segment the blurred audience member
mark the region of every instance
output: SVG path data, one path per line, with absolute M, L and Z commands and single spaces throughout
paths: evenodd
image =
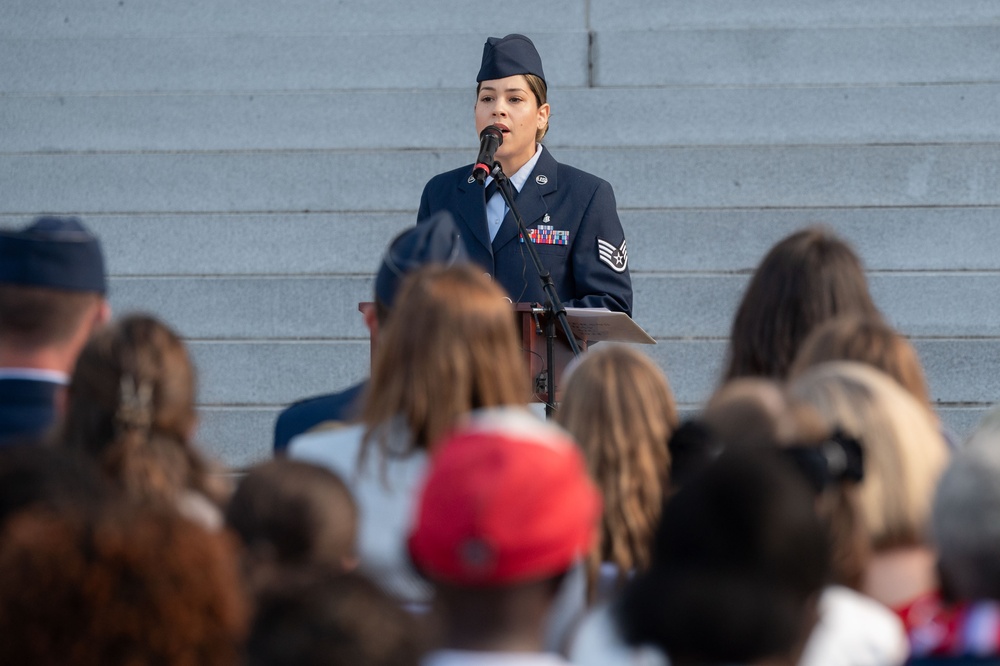
M 760 263 L 747 287 L 732 324 L 724 381 L 750 376 L 784 379 L 801 344 L 816 326 L 838 315 L 850 313 L 877 318 L 881 316 L 870 295 L 862 263 L 849 245 L 824 227 L 810 227 L 794 233 L 776 244 Z
M 948 449 L 927 409 L 891 378 L 869 366 L 854 362 L 832 362 L 813 367 L 792 382 L 789 389 L 794 397 L 814 406 L 830 429 L 837 429 L 862 443 L 865 461 L 864 477 L 857 489 L 857 500 L 873 553 L 861 581 L 861 590 L 894 610 L 937 588 L 934 554 L 927 542 L 931 502 L 938 479 L 948 460 Z
M 107 502 L 117 499 L 111 486 L 91 459 L 76 452 L 41 446 L 26 447 L 8 447 L 0 449 L 0 530 L 9 519 L 24 510 L 42 508 L 58 514 L 94 511 Z
M 211 527 L 218 527 L 222 521 L 218 504 L 225 494 L 221 477 L 211 474 L 207 464 L 192 442 L 196 424 L 195 394 L 196 384 L 195 371 L 183 342 L 171 329 L 153 317 L 142 315 L 131 315 L 97 332 L 81 352 L 68 389 L 65 420 L 56 437 L 59 444 L 71 450 L 79 451 L 95 460 L 106 476 L 134 500 L 172 505 L 188 517 Z
M 941 593 L 927 595 L 904 608 L 902 614 L 909 627 L 912 650 L 915 657 L 966 657 L 989 658 L 1000 662 L 1000 431 L 996 427 L 1000 421 L 1000 412 L 995 410 L 983 423 L 963 449 L 958 451 L 941 478 L 934 501 L 932 517 L 932 537 L 938 551 L 938 568 L 941 579 Z
M 941 423 L 931 401 L 923 368 L 916 351 L 906 338 L 881 319 L 848 315 L 833 319 L 816 328 L 803 344 L 789 372 L 789 377 L 793 379 L 809 368 L 820 363 L 834 361 L 856 361 L 872 366 L 893 378 L 928 410 L 935 422 Z M 958 442 L 946 430 L 941 432 L 952 449 L 957 448 Z
M 665 652 L 672 664 L 796 664 L 818 617 L 818 601 L 830 569 L 826 533 L 813 507 L 811 492 L 804 482 L 776 452 L 729 450 L 677 492 L 666 505 L 656 539 L 654 559 L 650 570 L 637 576 L 625 589 L 620 616 L 626 638 L 633 644 L 652 644 Z
M 441 211 L 419 225 L 407 229 L 395 237 L 386 251 L 375 278 L 373 307 L 363 312 L 365 324 L 369 330 L 373 356 L 377 348 L 379 333 L 385 326 L 399 287 L 406 275 L 423 266 L 434 263 L 448 265 L 468 262 L 468 255 L 449 211 Z M 276 454 L 284 453 L 291 439 L 323 423 L 343 423 L 357 420 L 362 407 L 361 398 L 369 383 L 365 380 L 337 393 L 316 396 L 296 402 L 280 413 L 275 423 L 274 450 Z
M 90 519 L 39 512 L 25 512 L 9 520 L 0 549 L 0 664 L 72 664 L 76 666 L 129 666 L 135 664 L 198 664 L 204 666 L 236 666 L 247 623 L 247 606 L 239 580 L 236 554 L 231 540 L 220 533 L 211 533 L 172 512 L 144 509 L 140 511 L 110 511 Z
M 769 380 L 744 378 L 727 383 L 711 399 L 702 416 L 703 422 L 719 445 L 738 450 L 754 449 L 760 451 L 778 447 L 803 475 L 815 493 L 815 507 L 828 532 L 831 560 L 831 576 L 820 597 L 818 623 L 810 636 L 799 666 L 886 666 L 903 663 L 908 651 L 902 623 L 888 608 L 860 593 L 871 555 L 871 544 L 858 504 L 858 485 L 864 477 L 864 455 L 860 443 L 831 428 L 814 408 L 791 398 L 779 384 Z
M 933 412 L 924 372 L 916 351 L 907 339 L 880 318 L 853 316 L 842 316 L 830 320 L 817 327 L 802 345 L 789 373 L 791 378 L 797 377 L 811 367 L 825 362 L 836 361 L 856 361 L 872 366 L 893 378 L 919 402 Z
M 540 421 L 521 409 L 482 412 L 442 443 L 431 462 L 408 544 L 413 563 L 432 582 L 436 590 L 435 605 L 443 621 L 443 646 L 423 660 L 424 666 L 483 663 L 554 664 L 569 663 L 543 651 L 545 621 L 564 576 L 593 546 L 601 513 L 601 496 L 589 478 L 580 450 L 564 431 Z
M 309 433 L 294 439 L 290 448 L 290 457 L 329 467 L 345 480 L 357 500 L 360 514 L 359 537 L 360 567 L 381 587 L 403 601 L 422 603 L 429 599 L 430 589 L 413 573 L 405 554 L 405 540 L 419 484 L 423 478 L 429 453 L 433 452 L 441 438 L 473 409 L 526 403 L 530 388 L 512 311 L 501 289 L 470 265 L 428 266 L 406 277 L 379 344 L 360 424 L 331 431 Z
M 348 572 L 356 566 L 357 508 L 349 490 L 337 475 L 325 468 L 298 461 L 278 459 L 251 468 L 230 499 L 225 512 L 226 524 L 238 534 L 246 547 L 251 580 L 267 574 L 273 567 L 290 568 L 311 565 L 336 573 Z
M 865 475 L 864 450 L 858 441 L 838 432 L 821 435 L 810 431 L 813 423 L 803 425 L 798 443 L 782 449 L 783 454 L 797 467 L 816 494 L 815 508 L 827 528 L 831 550 L 831 577 L 822 594 L 819 604 L 819 620 L 808 641 L 798 666 L 895 666 L 904 662 L 909 652 L 904 628 L 900 618 L 883 605 L 860 591 L 871 554 L 871 547 L 857 501 L 857 489 Z
M 99 242 L 76 218 L 41 217 L 22 230 L 0 230 L 0 445 L 37 442 L 57 421 L 64 397 L 63 393 L 77 356 L 93 329 L 107 321 L 111 310 L 105 298 L 106 284 L 104 261 Z
M 709 400 L 700 417 L 701 422 L 705 424 L 720 443 L 725 446 L 738 446 L 742 448 L 770 448 L 795 441 L 799 435 L 799 416 L 790 403 L 781 385 L 774 380 L 747 377 L 730 381 L 718 389 Z
M 588 598 L 592 601 L 606 598 L 634 572 L 649 567 L 652 538 L 668 488 L 670 465 L 668 442 L 678 423 L 674 397 L 663 373 L 653 361 L 631 347 L 613 345 L 600 347 L 587 353 L 565 381 L 557 422 L 567 429 L 583 450 L 590 475 L 603 494 L 604 506 L 599 540 L 587 558 Z
M 403 609 L 365 577 L 358 574 L 334 574 L 329 569 L 307 567 L 281 571 L 260 594 L 246 649 L 245 666 L 418 666 L 424 642 L 417 619 Z

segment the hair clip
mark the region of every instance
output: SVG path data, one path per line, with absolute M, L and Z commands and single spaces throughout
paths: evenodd
M 820 493 L 831 484 L 844 481 L 859 483 L 864 478 L 864 452 L 860 441 L 838 429 L 825 440 L 817 446 L 794 446 L 782 450 L 782 454 L 791 461 L 809 482 L 815 492 Z
M 864 479 L 864 454 L 862 445 L 859 439 L 848 435 L 838 428 L 819 448 L 826 460 L 827 466 L 827 473 L 832 481 L 849 481 L 857 483 Z
M 119 406 L 115 416 L 116 423 L 121 427 L 139 430 L 148 430 L 152 422 L 152 386 L 147 380 L 137 384 L 133 376 L 125 374 L 121 377 L 120 386 L 120 397 Z

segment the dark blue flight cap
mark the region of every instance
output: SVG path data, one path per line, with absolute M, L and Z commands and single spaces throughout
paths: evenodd
M 107 290 L 103 254 L 98 240 L 76 217 L 41 217 L 22 230 L 0 230 L 0 283 L 5 284 L 42 287 L 105 294 Z
M 528 74 L 536 75 L 544 81 L 544 77 L 541 59 L 531 40 L 524 35 L 516 34 L 511 34 L 502 38 L 492 37 L 488 38 L 483 51 L 481 68 L 477 77 L 477 82 L 504 78 L 510 76 Z
M 406 275 L 425 265 L 435 263 L 449 266 L 458 263 L 464 263 L 469 260 L 464 244 L 450 212 L 442 210 L 399 234 L 390 244 L 385 253 L 375 281 L 375 295 L 387 308 L 392 306 L 399 287 Z

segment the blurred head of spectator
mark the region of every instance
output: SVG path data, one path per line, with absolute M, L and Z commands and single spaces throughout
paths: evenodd
M 669 440 L 678 423 L 674 397 L 664 374 L 651 359 L 630 347 L 612 345 L 599 347 L 587 353 L 564 381 L 562 401 L 556 419 L 574 438 L 583 450 L 591 477 L 602 492 L 604 505 L 599 542 L 587 557 L 588 587 L 592 598 L 602 563 L 614 564 L 619 583 L 636 570 L 642 570 L 649 566 L 652 536 L 668 491 L 670 468 Z
M 237 533 L 246 546 L 251 573 L 260 568 L 314 565 L 338 573 L 349 571 L 357 565 L 356 540 L 358 513 L 353 497 L 341 479 L 328 469 L 303 462 L 286 459 L 279 459 L 253 466 L 239 484 L 228 504 L 225 513 L 226 524 Z
M 173 512 L 150 509 L 121 508 L 86 517 L 27 511 L 9 521 L 0 548 L 0 662 L 8 664 L 69 664 L 92 665 L 161 664 L 196 664 L 231 666 L 237 664 L 247 621 L 247 605 L 239 577 L 237 557 L 232 540 L 222 533 L 208 531 Z
M 880 314 L 871 297 L 861 261 L 847 243 L 825 228 L 812 226 L 794 233 L 777 243 L 763 259 L 749 282 L 732 324 L 725 380 L 748 376 L 785 378 L 801 344 L 816 326 L 836 316 L 849 313 L 878 318 Z
M 256 609 L 246 649 L 246 666 L 284 666 L 291 663 L 300 666 L 417 666 L 423 651 L 424 638 L 418 620 L 366 578 L 358 574 L 335 574 L 328 569 L 305 566 L 281 571 L 258 593 Z
M 20 230 L 0 230 L 0 444 L 36 442 L 58 419 L 65 383 L 79 353 L 91 332 L 110 318 L 110 308 L 105 298 L 107 290 L 104 263 L 99 241 L 75 218 L 42 217 Z
M 143 315 L 131 315 L 97 332 L 81 352 L 69 386 L 65 420 L 56 438 L 62 446 L 86 454 L 96 461 L 106 475 L 135 500 L 170 503 L 194 517 L 201 516 L 211 523 L 219 523 L 220 516 L 209 500 L 221 500 L 220 478 L 210 474 L 206 463 L 192 442 L 197 420 L 195 405 L 196 376 L 184 343 L 171 329 L 154 317 Z
M 445 648 L 470 652 L 534 652 L 542 650 L 544 621 L 564 575 L 592 548 L 601 511 L 601 496 L 587 474 L 585 462 L 576 444 L 563 430 L 540 421 L 518 408 L 481 412 L 446 439 L 432 459 L 408 543 L 410 555 L 416 567 L 433 583 L 437 592 L 436 605 L 442 614 Z
M 933 414 L 930 397 L 923 369 L 917 352 L 907 339 L 880 318 L 847 315 L 834 318 L 818 326 L 803 343 L 789 373 L 790 379 L 798 376 L 814 365 L 834 361 L 857 361 L 876 368 L 894 379 Z
M 746 663 L 796 663 L 817 618 L 817 602 L 828 575 L 829 558 L 826 534 L 814 509 L 811 492 L 800 476 L 774 451 L 729 450 L 690 481 L 666 504 L 657 534 L 653 566 L 626 586 L 619 617 L 627 640 L 634 644 L 652 644 L 663 650 L 673 664 Z
M 406 277 L 393 307 L 393 312 L 377 350 L 362 419 L 370 432 L 398 417 L 412 437 L 411 445 L 422 450 L 432 448 L 460 417 L 475 409 L 523 403 L 529 395 L 526 369 L 513 313 L 504 292 L 477 268 L 462 264 L 449 267 L 434 265 L 417 270 Z

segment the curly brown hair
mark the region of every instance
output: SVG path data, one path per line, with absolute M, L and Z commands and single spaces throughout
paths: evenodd
M 86 519 L 35 511 L 23 512 L 8 523 L 0 551 L 0 664 L 72 664 L 81 666 L 152 665 L 228 666 L 237 663 L 247 623 L 248 607 L 240 582 L 235 548 L 229 536 L 207 531 L 171 512 L 120 508 Z

